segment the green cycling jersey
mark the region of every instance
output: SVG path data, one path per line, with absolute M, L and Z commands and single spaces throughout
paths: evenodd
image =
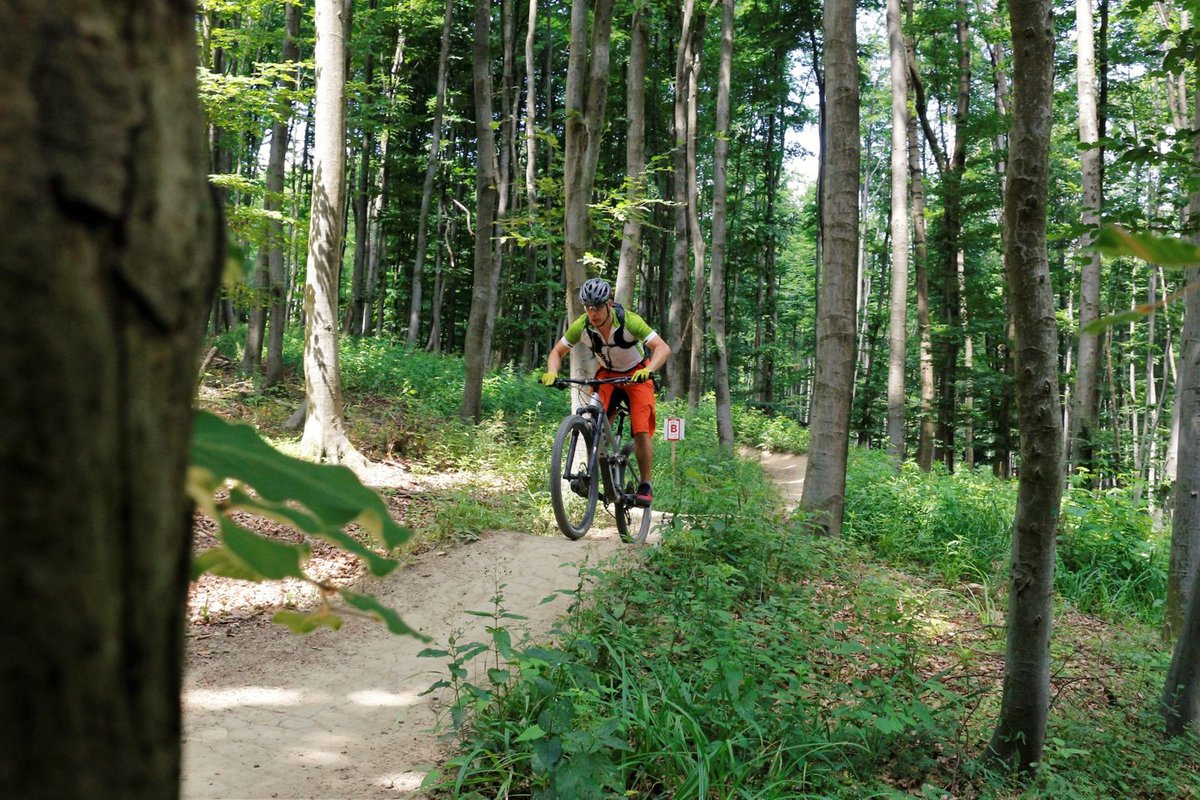
M 637 368 L 645 358 L 643 344 L 652 341 L 658 335 L 643 318 L 614 304 L 612 310 L 611 325 L 607 338 L 589 324 L 586 314 L 579 317 L 567 329 L 562 340 L 566 346 L 572 347 L 583 338 L 584 333 L 588 334 L 590 348 L 604 366 L 613 372 L 629 372 Z

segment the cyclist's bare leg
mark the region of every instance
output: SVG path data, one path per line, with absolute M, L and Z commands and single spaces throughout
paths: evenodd
M 651 434 L 644 432 L 634 433 L 634 448 L 638 463 L 641 483 L 647 483 L 651 481 L 653 453 L 653 444 Z

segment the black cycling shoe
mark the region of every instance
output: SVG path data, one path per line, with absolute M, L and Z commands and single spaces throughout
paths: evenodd
M 651 506 L 653 494 L 651 484 L 647 482 L 642 482 L 639 486 L 634 498 L 634 504 L 639 507 L 647 508 Z

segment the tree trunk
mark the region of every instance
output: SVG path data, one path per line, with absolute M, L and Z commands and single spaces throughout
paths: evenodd
M 1046 244 L 1048 157 L 1052 118 L 1054 33 L 1050 0 L 1011 0 L 1010 12 L 1013 41 L 1013 120 L 1004 204 L 1007 284 L 1012 304 L 1016 335 L 1015 367 L 1021 460 L 1017 507 L 1014 521 L 1007 626 L 1006 666 L 999 720 L 988 747 L 987 758 L 1031 772 L 1041 760 L 1050 698 L 1049 671 L 1056 527 L 1061 495 L 1062 422 L 1058 384 L 1055 308 Z
M 963 440 L 963 459 L 965 466 L 972 469 L 975 465 L 974 428 L 974 384 L 973 379 L 974 357 L 974 342 L 969 332 L 969 319 L 966 298 L 964 252 L 960 247 L 957 252 L 957 279 L 959 295 L 960 317 L 963 333 L 963 365 L 965 376 L 962 402 L 964 435 Z
M 430 149 L 427 157 L 418 222 L 416 247 L 411 284 L 411 297 L 406 345 L 410 350 L 416 346 L 419 337 L 423 298 L 422 293 L 424 266 L 427 248 L 427 233 L 435 178 L 437 173 L 440 153 L 449 61 L 450 38 L 452 27 L 453 0 L 446 0 L 440 46 L 436 90 L 435 108 L 433 117 Z
M 265 181 L 266 187 L 264 210 L 271 212 L 267 225 L 267 236 L 270 304 L 264 373 L 265 386 L 273 386 L 281 380 L 283 369 L 283 339 L 288 317 L 287 275 L 284 257 L 285 237 L 283 223 L 276 217 L 283 210 L 285 167 L 292 113 L 291 100 L 284 98 L 276 102 L 277 116 L 272 126 L 271 143 Z M 285 7 L 285 34 L 281 56 L 282 62 L 289 65 L 284 77 L 279 80 L 279 89 L 292 90 L 296 84 L 295 62 L 299 59 L 300 8 L 288 3 Z
M 817 365 L 813 404 L 811 444 L 802 497 L 802 505 L 818 513 L 817 525 L 827 534 L 839 535 L 842 523 L 855 352 L 856 264 L 858 223 L 859 141 L 859 99 L 854 0 L 826 0 L 824 18 L 826 104 L 825 143 L 821 156 L 826 170 L 821 210 L 825 247 L 818 322 Z
M 719 445 L 730 453 L 734 446 L 734 431 L 732 423 L 726 327 L 726 291 L 725 280 L 727 172 L 734 23 L 734 0 L 723 0 L 720 57 L 717 94 L 713 192 L 712 227 L 711 288 L 714 377 L 716 404 L 716 425 Z
M 584 0 L 571 0 L 569 60 L 566 91 L 565 168 L 564 180 L 566 309 L 569 320 L 584 313 L 577 292 L 589 274 L 583 259 L 590 246 L 591 231 L 589 208 L 592 198 L 607 96 L 609 55 L 614 0 L 596 0 L 593 14 L 589 53 L 588 40 L 588 3 Z M 590 352 L 583 343 L 576 346 L 571 363 L 571 375 L 579 377 L 590 372 Z
M 371 157 L 375 148 L 375 136 L 372 130 L 363 131 L 357 179 L 357 185 L 351 205 L 355 223 L 355 234 L 351 291 L 346 333 L 353 336 L 361 336 L 371 332 L 367 326 L 370 304 L 368 297 L 368 263 L 369 211 L 371 203 Z M 374 57 L 369 55 L 367 61 L 368 67 L 366 84 L 371 85 Z
M 687 98 L 690 69 L 693 23 L 696 0 L 683 0 L 683 14 L 675 70 L 675 93 L 673 107 L 674 147 L 672 153 L 672 178 L 674 203 L 675 233 L 668 325 L 668 341 L 674 356 L 668 363 L 667 398 L 672 399 L 684 396 L 687 390 L 690 355 L 686 350 L 689 306 L 687 270 L 690 229 L 687 208 L 687 153 L 688 131 Z
M 934 452 L 935 424 L 933 413 L 935 394 L 928 287 L 928 240 L 924 193 L 924 174 L 917 132 L 917 115 L 910 114 L 908 122 L 910 188 L 913 250 L 917 299 L 917 320 L 919 356 L 919 412 L 917 462 L 920 470 L 931 471 Z M 911 32 L 905 39 L 910 90 L 915 98 L 918 82 L 915 71 L 915 47 Z M 910 0 L 905 9 L 910 29 L 913 25 L 913 4 Z
M 1083 192 L 1081 221 L 1087 229 L 1079 243 L 1087 258 L 1081 272 L 1076 374 L 1070 419 L 1068 470 L 1082 467 L 1094 472 L 1095 439 L 1099 410 L 1099 333 L 1086 330 L 1100 315 L 1101 258 L 1098 252 L 1088 252 L 1100 225 L 1103 202 L 1101 175 L 1103 149 L 1099 144 L 1093 9 L 1092 0 L 1076 0 L 1077 82 L 1080 144 L 1086 147 L 1080 153 Z
M 1196 577 L 1200 569 L 1200 285 L 1200 269 L 1188 269 L 1185 282 L 1192 289 L 1186 293 L 1183 327 L 1180 343 L 1177 402 L 1174 413 L 1178 421 L 1178 446 L 1175 483 L 1173 487 L 1174 509 L 1164 628 L 1168 640 L 1179 635 L 1180 642 L 1175 654 L 1168 688 L 1188 682 L 1192 707 L 1180 706 L 1179 713 L 1187 718 L 1178 721 L 1178 732 L 1189 725 L 1194 727 L 1200 718 L 1200 681 L 1196 673 L 1200 661 L 1195 658 L 1195 649 L 1200 646 L 1200 638 L 1193 629 L 1200 619 L 1184 621 L 1190 605 L 1194 606 L 1197 592 Z M 1200 192 L 1192 192 L 1188 212 L 1193 230 L 1200 224 Z M 1200 131 L 1200 91 L 1195 92 L 1194 128 Z M 1193 162 L 1200 166 L 1200 136 L 1193 136 Z M 1190 634 L 1196 641 L 1184 644 L 1184 637 Z M 1192 233 L 1193 242 L 1200 243 L 1200 233 Z M 1190 656 L 1190 666 L 1177 662 Z M 1168 728 L 1174 724 L 1168 715 Z M 1170 698 L 1165 695 L 1163 700 L 1169 704 Z
M 308 411 L 300 450 L 308 457 L 358 468 L 366 462 L 346 438 L 340 380 L 337 313 L 339 270 L 342 258 L 345 148 L 346 54 L 352 0 L 316 0 L 317 42 L 315 52 L 316 74 L 314 165 L 305 296 L 305 332 L 304 365 Z
M 645 10 L 640 6 L 634 9 L 632 20 L 626 103 L 628 126 L 626 137 L 626 179 L 628 183 L 627 201 L 632 203 L 645 194 L 645 89 L 647 54 L 649 41 Z M 641 219 L 639 214 L 631 213 L 624 224 L 615 291 L 616 300 L 632 308 L 637 268 L 641 251 Z
M 900 0 L 888 0 L 886 13 L 890 51 L 892 116 L 891 145 L 891 292 L 890 296 L 887 437 L 887 452 L 898 459 L 903 459 L 905 450 L 905 378 L 909 248 L 907 195 L 908 189 L 908 145 L 907 68 L 900 14 Z
M 192 4 L 77 2 L 68 13 L 56 4 L 18 0 L 0 5 L 0 48 L 6 79 L 1 81 L 0 212 L 7 225 L 0 257 L 0 285 L 9 301 L 0 321 L 0 366 L 11 379 L 0 397 L 0 460 L 7 466 L 0 487 L 0 529 L 8 533 L 0 578 L 9 590 L 0 653 L 0 739 L 0 797 L 167 800 L 179 796 L 182 674 L 191 535 L 190 503 L 184 493 L 200 337 L 219 271 L 218 243 L 224 239 L 210 188 L 203 119 L 197 102 L 195 14 Z
M 475 0 L 475 12 L 473 48 L 473 86 L 477 143 L 476 194 L 477 207 L 475 224 L 472 298 L 464 347 L 466 369 L 463 402 L 458 415 L 465 422 L 480 422 L 482 415 L 482 385 L 490 344 L 487 334 L 488 305 L 496 301 L 492 294 L 492 272 L 495 266 L 492 253 L 493 228 L 498 200 L 498 166 L 492 124 L 492 84 L 490 68 L 490 42 L 491 12 L 489 0 Z
M 494 339 L 495 321 L 505 297 L 500 291 L 500 282 L 505 260 L 503 255 L 511 248 L 505 237 L 505 224 L 510 212 L 513 177 L 513 157 L 515 150 L 515 105 L 511 102 L 515 91 L 515 23 L 514 0 L 502 0 L 501 7 L 502 42 L 502 71 L 500 99 L 500 142 L 498 147 L 497 200 L 493 241 L 493 255 L 494 263 L 491 274 L 491 286 L 489 294 L 493 301 L 487 305 L 485 341 L 489 343 L 484 365 L 485 372 L 492 367 L 492 343 Z
M 687 180 L 687 212 L 689 235 L 692 248 L 692 292 L 690 322 L 690 345 L 686 349 L 689 360 L 688 377 L 688 405 L 695 410 L 699 403 L 703 373 L 705 302 L 705 243 L 700 224 L 697 156 L 698 102 L 698 88 L 704 41 L 703 36 L 706 18 L 702 16 L 693 27 L 688 83 L 686 168 Z

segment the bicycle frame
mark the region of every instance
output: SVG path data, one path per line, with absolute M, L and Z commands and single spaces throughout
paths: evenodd
M 627 415 L 626 409 L 619 407 L 615 412 L 617 422 L 616 431 L 598 396 L 593 394 L 586 405 L 577 409 L 576 413 L 593 421 L 593 444 L 591 460 L 588 466 L 588 472 L 595 475 L 598 466 L 602 473 L 596 477 L 604 476 L 605 502 L 613 502 L 621 489 L 617 484 L 617 473 L 613 470 L 628 454 L 621 452 L 620 438 Z
M 620 438 L 629 412 L 620 404 L 613 413 L 617 421 L 616 432 L 607 412 L 597 393 L 593 392 L 586 403 L 576 409 L 576 415 L 592 420 L 593 430 L 593 445 L 587 473 L 594 476 L 597 481 L 603 477 L 604 498 L 606 503 L 615 502 L 618 493 L 623 494 L 622 488 L 617 485 L 617 473 L 614 468 L 628 458 L 628 452 L 633 448 L 632 441 L 622 445 Z M 631 382 L 629 378 L 611 378 L 607 379 L 564 380 L 560 383 L 573 383 L 593 387 L 603 384 L 620 385 Z M 573 441 L 568 455 L 573 458 L 575 445 Z

